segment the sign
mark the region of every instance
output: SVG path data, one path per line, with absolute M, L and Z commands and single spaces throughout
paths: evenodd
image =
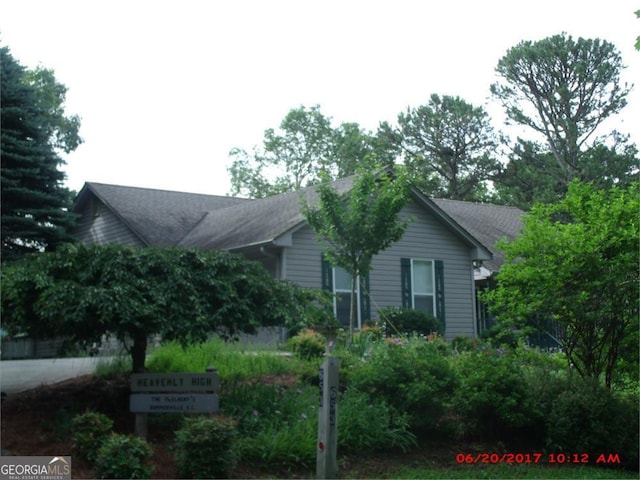
M 138 393 L 130 395 L 130 411 L 136 413 L 216 413 L 219 408 L 219 402 L 218 395 L 197 393 L 188 394 L 164 393 L 154 393 L 150 394 L 142 393 Z
M 130 379 L 131 389 L 132 392 L 214 392 L 219 391 L 219 378 L 217 372 L 208 372 L 204 373 L 152 373 L 132 374 Z

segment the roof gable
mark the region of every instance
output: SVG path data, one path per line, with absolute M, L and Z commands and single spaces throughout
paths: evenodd
M 474 237 L 478 239 L 482 244 L 487 246 L 493 255 L 492 259 L 484 262 L 484 266 L 493 272 L 497 272 L 505 260 L 504 252 L 495 247 L 496 242 L 504 238 L 513 239 L 518 235 L 522 227 L 521 217 L 525 212 L 515 207 L 442 199 L 433 199 L 431 200 Z
M 77 197 L 72 210 L 79 212 L 92 195 L 97 198 L 116 215 L 147 245 L 163 247 L 176 245 L 184 235 L 188 232 L 209 212 L 235 205 L 251 202 L 249 200 L 231 197 L 198 194 L 105 184 L 92 182 L 87 182 Z

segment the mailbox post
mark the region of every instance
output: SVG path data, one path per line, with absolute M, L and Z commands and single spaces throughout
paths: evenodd
M 339 359 L 335 357 L 328 357 L 323 363 L 320 369 L 319 381 L 320 385 L 319 413 L 318 430 L 317 459 L 317 464 L 316 471 L 318 479 L 330 479 L 337 478 L 337 434 L 338 412 L 338 381 Z

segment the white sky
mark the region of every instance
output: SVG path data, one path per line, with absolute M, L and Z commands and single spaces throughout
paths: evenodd
M 524 40 L 535 40 L 565 32 L 575 37 L 600 38 L 616 44 L 627 67 L 621 80 L 636 84 L 623 114 L 621 130 L 632 135 L 632 142 L 640 143 L 640 54 L 633 47 L 640 25 L 633 12 L 640 9 L 640 0 L 388 0 L 325 0 L 321 1 L 241 0 L 124 1 L 118 0 L 0 0 L 0 40 L 20 63 L 30 68 L 39 65 L 55 70 L 56 78 L 68 87 L 66 112 L 82 116 L 81 135 L 86 142 L 67 157 L 68 186 L 77 191 L 88 181 L 225 195 L 231 188 L 226 168 L 230 164 L 229 149 L 239 147 L 249 150 L 262 143 L 264 129 L 277 128 L 289 109 L 320 104 L 322 113 L 338 123 L 351 120 L 374 132 L 381 121 L 394 123 L 400 111 L 425 104 L 431 94 L 456 95 L 475 105 L 485 105 L 492 113 L 501 111 L 488 97 L 497 62 L 509 48 Z

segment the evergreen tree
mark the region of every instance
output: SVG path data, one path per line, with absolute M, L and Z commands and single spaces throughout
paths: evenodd
M 30 71 L 26 69 L 15 60 L 6 46 L 0 49 L 0 107 L 2 128 L 0 136 L 1 178 L 1 252 L 3 261 L 18 258 L 25 253 L 53 249 L 61 243 L 70 240 L 69 233 L 74 218 L 67 208 L 71 202 L 71 192 L 63 186 L 65 175 L 59 168 L 64 162 L 60 155 L 60 151 L 69 152 L 75 149 L 82 141 L 78 134 L 80 122 L 78 116 L 64 116 L 64 106 L 66 87 L 56 81 L 52 70 L 40 68 Z

